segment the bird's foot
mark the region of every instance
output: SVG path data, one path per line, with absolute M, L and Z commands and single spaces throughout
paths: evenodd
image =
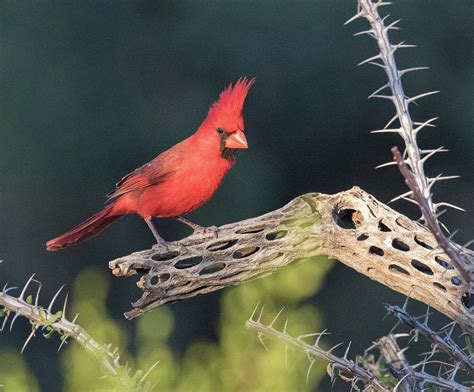
M 153 244 L 152 248 L 155 249 L 167 251 L 169 251 L 169 243 L 163 239 L 162 238 L 160 239 L 156 238 L 157 240 L 158 241 L 154 244 Z

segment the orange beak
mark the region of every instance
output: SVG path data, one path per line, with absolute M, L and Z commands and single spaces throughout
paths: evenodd
M 239 130 L 233 133 L 227 138 L 225 142 L 225 146 L 226 148 L 235 149 L 246 149 L 248 148 L 248 144 L 245 136 L 243 132 Z

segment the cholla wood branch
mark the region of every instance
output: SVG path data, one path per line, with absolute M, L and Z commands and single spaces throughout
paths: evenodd
M 67 296 L 60 311 L 53 312 L 53 307 L 61 291 L 62 287 L 56 293 L 46 309 L 38 304 L 41 285 L 32 275 L 17 297 L 8 294 L 17 288 L 5 285 L 0 292 L 0 331 L 4 330 L 8 325 L 11 331 L 16 320 L 20 316 L 27 318 L 32 326 L 32 330 L 25 342 L 21 351 L 23 352 L 32 338 L 38 333 L 42 333 L 44 337 L 49 338 L 56 332 L 60 335 L 61 343 L 58 352 L 70 337 L 81 345 L 85 351 L 95 358 L 102 369 L 104 376 L 114 385 L 122 390 L 135 391 L 151 391 L 152 384 L 144 380 L 156 364 L 146 373 L 138 369 L 132 376 L 128 367 L 120 364 L 120 357 L 117 349 L 113 350 L 110 345 L 102 345 L 96 341 L 80 326 L 76 324 L 77 314 L 71 322 L 66 318 Z M 38 287 L 34 297 L 27 291 L 31 283 L 37 283 Z
M 443 147 L 426 150 L 419 149 L 417 142 L 417 135 L 424 128 L 433 126 L 433 122 L 438 118 L 432 118 L 423 122 L 415 122 L 411 117 L 409 108 L 410 104 L 424 97 L 437 93 L 439 91 L 430 91 L 410 98 L 405 94 L 402 83 L 402 77 L 410 72 L 428 69 L 427 67 L 418 67 L 402 70 L 398 69 L 395 58 L 395 52 L 400 49 L 413 47 L 416 45 L 408 45 L 403 42 L 396 45 L 391 44 L 388 35 L 389 31 L 398 29 L 399 19 L 385 26 L 385 22 L 389 15 L 381 18 L 378 12 L 379 8 L 390 3 L 381 1 L 359 0 L 358 14 L 346 22 L 346 24 L 360 17 L 364 18 L 370 23 L 371 29 L 356 34 L 361 35 L 366 34 L 375 39 L 378 45 L 379 53 L 363 61 L 359 65 L 367 63 L 382 68 L 387 76 L 388 82 L 371 94 L 368 98 L 379 98 L 391 100 L 396 109 L 396 114 L 383 129 L 373 132 L 378 133 L 396 133 L 401 136 L 405 144 L 405 153 L 396 160 L 411 190 L 394 199 L 402 199 L 418 204 L 422 212 L 422 217 L 427 226 L 434 234 L 439 245 L 449 257 L 454 266 L 459 270 L 463 278 L 468 284 L 470 293 L 474 292 L 474 254 L 464 250 L 443 234 L 440 223 L 438 219 L 440 207 L 449 207 L 462 210 L 461 208 L 445 202 L 434 203 L 432 197 L 432 187 L 439 181 L 453 179 L 459 176 L 445 176 L 439 175 L 432 178 L 427 177 L 424 170 L 424 165 L 428 159 L 438 153 L 446 151 Z M 391 126 L 397 119 L 400 127 Z M 386 166 L 396 162 L 390 162 L 380 166 Z M 386 89 L 390 93 L 382 93 Z
M 400 348 L 396 339 L 411 336 L 405 333 L 395 335 L 390 334 L 379 339 L 361 355 L 355 360 L 349 359 L 350 343 L 344 349 L 338 349 L 342 344 L 338 344 L 328 350 L 323 349 L 320 342 L 323 336 L 328 335 L 326 331 L 301 335 L 297 337 L 291 336 L 287 331 L 288 319 L 281 328 L 274 327 L 282 311 L 268 324 L 262 322 L 263 308 L 256 318 L 257 308 L 246 323 L 247 327 L 256 332 L 263 345 L 266 337 L 279 339 L 286 347 L 292 347 L 307 355 L 309 363 L 307 378 L 316 359 L 328 362 L 327 371 L 333 383 L 337 376 L 344 381 L 350 382 L 353 390 L 362 390 L 358 387 L 363 386 L 363 390 L 409 392 L 434 389 L 438 391 L 454 391 L 465 392 L 472 391 L 472 385 L 460 382 L 460 362 L 455 358 L 452 364 L 444 363 L 439 360 L 433 361 L 433 355 L 438 351 L 435 346 L 432 353 L 430 353 L 417 364 L 411 365 L 405 356 L 406 348 Z M 438 342 L 444 340 L 447 347 L 455 343 L 451 341 L 450 335 L 441 336 L 432 331 L 431 333 L 438 338 Z M 422 333 L 419 327 L 426 331 L 425 327 L 429 314 L 423 317 L 424 321 L 412 327 L 414 331 Z M 438 374 L 434 375 L 426 369 L 431 365 L 438 364 Z M 417 320 L 403 309 L 396 308 L 408 318 Z M 380 354 L 377 359 L 371 354 L 375 348 Z M 313 339 L 314 343 L 308 343 L 309 339 Z
M 108 265 L 116 276 L 139 276 L 138 285 L 144 292 L 140 300 L 132 304 L 134 309 L 125 314 L 127 318 L 133 318 L 160 305 L 211 292 L 267 275 L 291 263 L 299 261 L 318 262 L 313 256 L 325 255 L 338 260 L 359 272 L 399 292 L 428 304 L 459 323 L 470 333 L 474 333 L 474 316 L 469 310 L 465 285 L 446 257 L 432 252 L 437 245 L 433 235 L 424 227 L 386 206 L 358 187 L 333 195 L 313 193 L 298 197 L 282 208 L 258 217 L 219 227 L 217 239 L 212 235 L 194 234 L 179 241 L 169 243 L 168 247 L 156 247 L 111 261 Z

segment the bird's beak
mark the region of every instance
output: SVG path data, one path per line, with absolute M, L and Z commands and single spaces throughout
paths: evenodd
M 225 146 L 226 148 L 235 149 L 246 149 L 248 148 L 248 144 L 245 136 L 243 132 L 239 130 L 233 133 L 227 138 L 225 142 Z

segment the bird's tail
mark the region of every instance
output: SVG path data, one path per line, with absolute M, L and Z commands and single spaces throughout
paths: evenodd
M 47 251 L 56 251 L 71 245 L 84 241 L 97 235 L 113 222 L 121 217 L 121 215 L 111 215 L 113 204 L 112 204 L 105 207 L 103 210 L 92 216 L 69 231 L 53 239 L 49 240 L 46 244 Z

